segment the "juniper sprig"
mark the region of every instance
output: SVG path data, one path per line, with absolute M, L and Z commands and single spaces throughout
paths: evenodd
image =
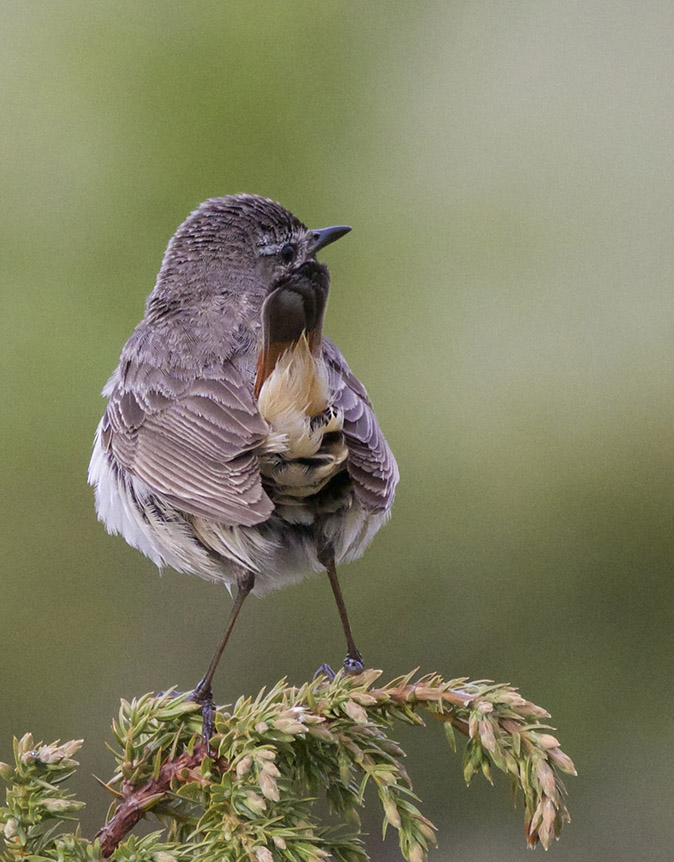
M 442 722 L 449 743 L 456 749 L 455 729 L 469 738 L 462 759 L 466 783 L 479 771 L 491 782 L 493 767 L 511 777 L 515 798 L 523 797 L 527 844 L 548 847 L 569 818 L 560 773 L 575 774 L 574 766 L 544 722 L 549 713 L 528 701 L 509 685 L 462 679 L 446 681 L 434 673 L 414 680 L 414 672 L 378 687 L 380 671 L 369 670 L 357 676 L 321 677 L 296 688 L 283 680 L 254 697 L 242 697 L 230 708 L 216 711 L 214 735 L 207 746 L 201 738 L 201 713 L 189 695 L 170 692 L 123 701 L 113 731 L 116 768 L 106 787 L 114 798 L 107 821 L 93 841 L 64 830 L 63 821 L 74 819 L 83 806 L 61 787 L 77 766 L 73 758 L 82 740 L 45 746 L 28 735 L 15 742 L 15 765 L 0 764 L 0 775 L 8 786 L 6 806 L 0 809 L 0 862 L 55 860 L 62 862 L 95 862 L 106 859 L 140 862 L 245 862 L 313 862 L 330 857 L 341 862 L 364 862 L 368 857 L 360 832 L 360 816 L 367 788 L 373 786 L 383 811 L 383 830 L 396 829 L 402 856 L 411 862 L 422 862 L 435 839 L 435 828 L 421 812 L 403 763 L 404 752 L 388 733 L 396 721 L 423 726 L 422 712 Z M 131 834 L 135 825 L 147 815 L 156 818 L 160 829 L 141 838 Z M 319 800 L 327 800 L 328 819 Z

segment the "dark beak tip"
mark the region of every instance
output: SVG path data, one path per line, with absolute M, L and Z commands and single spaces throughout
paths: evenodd
M 315 252 L 323 248 L 341 238 L 352 230 L 351 226 L 342 225 L 338 225 L 312 231 L 313 243 L 313 251 Z

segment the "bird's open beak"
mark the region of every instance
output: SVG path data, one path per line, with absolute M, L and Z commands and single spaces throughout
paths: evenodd
M 313 243 L 312 251 L 314 253 L 337 240 L 352 230 L 351 226 L 339 225 L 315 230 L 312 231 Z

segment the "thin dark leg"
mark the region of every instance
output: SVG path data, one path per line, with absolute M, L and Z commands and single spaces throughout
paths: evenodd
M 344 667 L 348 674 L 356 674 L 363 671 L 363 664 L 362 657 L 355 644 L 337 574 L 332 548 L 328 546 L 319 548 L 319 560 L 326 568 L 339 613 L 347 644 L 347 655 L 344 661 Z
M 206 673 L 195 688 L 192 694 L 192 699 L 202 705 L 203 723 L 203 736 L 207 742 L 213 732 L 213 721 L 214 707 L 212 693 L 212 680 L 221 657 L 230 636 L 236 620 L 245 599 L 254 587 L 255 578 L 252 572 L 246 572 L 244 576 L 239 579 L 237 592 L 234 604 L 231 611 L 223 637 L 211 661 Z

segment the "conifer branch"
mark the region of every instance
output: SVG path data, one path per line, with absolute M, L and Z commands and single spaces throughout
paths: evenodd
M 0 862 L 16 862 L 28 858 L 66 862 L 95 862 L 105 859 L 145 862 L 215 862 L 221 860 L 317 862 L 327 856 L 342 862 L 363 862 L 368 859 L 360 834 L 359 817 L 367 788 L 373 786 L 383 811 L 383 829 L 395 828 L 404 859 L 421 862 L 435 839 L 435 828 L 421 813 L 402 759 L 404 752 L 388 733 L 395 720 L 422 726 L 421 711 L 440 721 L 453 748 L 455 728 L 468 738 L 462 761 L 466 783 L 479 771 L 491 782 L 493 766 L 510 777 L 515 795 L 523 797 L 527 843 L 548 847 L 569 818 L 560 773 L 575 774 L 573 764 L 543 721 L 550 716 L 507 685 L 457 679 L 446 682 L 435 673 L 413 680 L 414 672 L 378 687 L 379 670 L 350 677 L 339 674 L 332 682 L 323 677 L 295 688 L 283 681 L 254 698 L 241 698 L 228 710 L 218 709 L 210 749 L 202 741 L 200 708 L 185 694 L 146 695 L 131 702 L 122 701 L 118 720 L 113 723 L 117 764 L 114 776 L 106 786 L 114 797 L 111 815 L 92 842 L 62 827 L 83 806 L 61 787 L 77 766 L 73 758 L 82 740 L 46 746 L 34 743 L 30 734 L 15 742 L 15 766 L 0 763 L 0 775 L 7 785 L 7 804 L 0 812 Z M 145 816 L 156 817 L 162 829 L 138 839 L 131 831 Z M 336 823 L 326 822 L 315 802 L 325 799 Z
M 201 764 L 208 753 L 206 745 L 202 743 L 194 746 L 193 753 L 184 753 L 163 763 L 156 778 L 152 779 L 138 789 L 126 784 L 122 793 L 123 801 L 115 810 L 114 814 L 98 832 L 95 837 L 100 842 L 102 858 L 108 858 L 139 821 L 170 792 L 172 787 L 179 783 L 200 780 L 200 775 L 196 770 Z

